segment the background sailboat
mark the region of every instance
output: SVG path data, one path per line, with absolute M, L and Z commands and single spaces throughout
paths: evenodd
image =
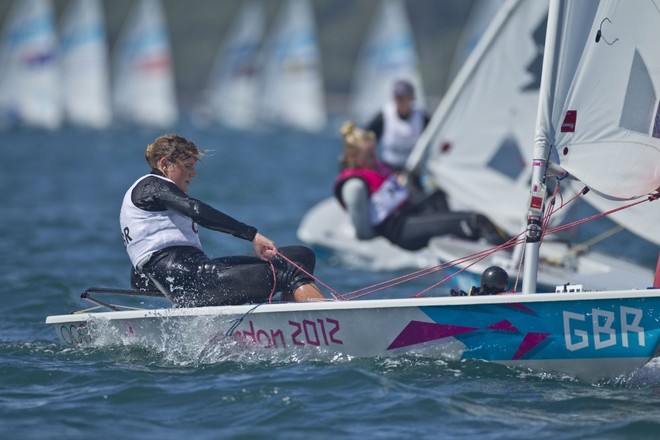
M 525 161 L 528 146 L 534 136 L 535 112 L 537 107 L 548 6 L 548 0 L 529 2 L 512 0 L 503 6 L 481 41 L 462 68 L 433 115 L 431 121 L 412 152 L 407 165 L 431 177 L 448 195 L 455 208 L 475 210 L 486 215 L 513 236 L 521 231 L 524 220 L 520 213 L 524 212 L 530 173 Z
M 318 132 L 325 127 L 327 119 L 321 67 L 321 58 L 316 34 L 316 27 L 312 8 L 309 0 L 288 0 L 282 6 L 264 47 L 261 77 L 262 85 L 260 107 L 261 111 L 260 118 L 268 124 L 286 126 L 311 132 Z
M 365 124 L 391 99 L 393 84 L 398 79 L 407 79 L 414 85 L 416 92 L 416 101 L 418 105 L 424 106 L 424 90 L 412 32 L 404 2 L 400 0 L 383 0 L 370 25 L 364 44 L 359 53 L 353 78 L 349 113 L 351 118 L 360 124 Z
M 430 183 L 437 182 L 448 194 L 453 209 L 465 209 L 484 213 L 514 237 L 524 230 L 524 213 L 529 191 L 530 167 L 524 166 L 528 148 L 534 134 L 548 2 L 511 0 L 503 6 L 475 50 L 470 56 L 435 112 L 431 122 L 411 155 L 408 166 L 427 175 Z M 301 223 L 298 233 L 300 239 L 313 246 L 332 249 L 349 261 L 367 262 L 369 268 L 391 267 L 396 264 L 406 264 L 411 267 L 432 261 L 451 261 L 490 248 L 486 243 L 463 240 L 448 236 L 434 238 L 426 250 L 410 253 L 383 242 L 382 238 L 366 241 L 357 241 L 348 218 L 334 199 L 328 199 L 311 209 Z M 543 247 L 544 263 L 539 275 L 544 285 L 553 286 L 569 281 L 599 288 L 615 285 L 624 288 L 652 278 L 652 271 L 593 251 L 588 258 L 571 253 L 563 243 L 553 243 Z M 470 267 L 470 271 L 478 275 L 489 265 L 496 264 L 504 267 L 513 274 L 518 270 L 519 256 L 503 253 L 498 253 Z
M 411 155 L 409 167 L 427 175 L 429 182 L 439 182 L 448 195 L 455 209 L 475 210 L 488 216 L 512 234 L 518 234 L 524 227 L 523 216 L 530 172 L 525 167 L 526 147 L 533 138 L 547 9 L 548 1 L 528 2 L 513 0 L 502 8 L 448 90 Z M 376 268 L 390 267 L 395 263 L 413 267 L 442 259 L 446 261 L 472 253 L 470 249 L 458 249 L 454 258 L 428 249 L 412 254 L 393 245 L 382 238 L 366 241 L 357 240 L 349 218 L 334 199 L 328 199 L 312 209 L 302 221 L 298 231 L 299 238 L 311 245 L 334 249 L 343 255 L 362 254 L 361 262 L 371 254 L 368 266 Z M 486 244 L 460 241 L 468 246 L 487 247 Z
M 258 55 L 265 28 L 265 17 L 262 4 L 254 1 L 249 1 L 244 3 L 238 16 L 235 20 L 222 47 L 215 61 L 209 80 L 206 98 L 206 111 L 211 119 L 216 120 L 227 126 L 244 129 L 251 127 L 256 123 L 258 115 L 259 77 Z
M 0 125 L 22 125 L 52 129 L 59 128 L 63 119 L 63 112 L 59 84 L 60 76 L 58 62 L 58 50 L 52 6 L 50 0 L 25 0 L 15 2 L 6 20 L 3 31 L 0 52 Z
M 117 118 L 140 125 L 167 127 L 172 125 L 178 120 L 178 106 L 176 98 L 172 60 L 166 20 L 160 0 L 139 0 L 134 5 L 129 17 L 123 28 L 115 50 L 114 62 L 113 99 L 115 114 Z
M 73 0 L 62 18 L 61 35 L 62 82 L 63 101 L 68 120 L 73 124 L 97 128 L 109 127 L 112 118 L 109 83 L 109 70 L 107 40 L 101 0 Z

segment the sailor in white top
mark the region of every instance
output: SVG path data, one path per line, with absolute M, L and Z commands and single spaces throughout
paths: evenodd
M 302 246 L 288 246 L 277 250 L 273 242 L 259 233 L 255 227 L 245 224 L 186 194 L 190 183 L 196 175 L 195 165 L 201 153 L 193 143 L 178 135 L 164 135 L 148 146 L 145 155 L 148 163 L 152 168 L 151 173 L 140 178 L 128 189 L 124 197 L 120 214 L 121 233 L 133 268 L 132 284 L 137 288 L 157 288 L 176 305 L 185 307 L 224 305 L 266 301 L 276 292 L 282 292 L 282 300 L 304 301 L 324 298 L 313 282 L 315 256 L 311 250 Z M 233 256 L 211 259 L 204 252 L 198 236 L 197 225 L 213 230 L 230 234 L 253 243 L 256 256 Z M 140 274 L 147 282 L 138 283 Z
M 411 151 L 429 121 L 429 117 L 425 110 L 415 105 L 415 91 L 411 83 L 405 80 L 395 81 L 393 92 L 393 102 L 387 103 L 384 107 L 371 121 L 366 128 L 374 132 L 380 144 L 380 157 L 382 162 L 395 171 L 402 170 Z

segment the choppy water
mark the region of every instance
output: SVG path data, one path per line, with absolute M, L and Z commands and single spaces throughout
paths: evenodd
M 85 307 L 78 294 L 89 286 L 127 287 L 128 264 L 118 227 L 119 204 L 126 188 L 145 171 L 143 149 L 159 132 L 122 129 L 99 133 L 69 129 L 60 132 L 18 131 L 2 133 L 0 260 L 2 269 L 0 281 L 0 435 L 4 438 L 87 438 L 91 436 L 154 439 L 181 438 L 297 438 L 655 438 L 660 427 L 660 364 L 652 363 L 631 376 L 607 383 L 589 384 L 563 377 L 530 373 L 483 362 L 446 362 L 412 355 L 394 359 L 352 359 L 331 356 L 274 358 L 262 355 L 241 355 L 228 351 L 179 350 L 161 351 L 124 347 L 64 349 L 44 323 L 45 317 Z M 289 133 L 239 133 L 221 130 L 197 131 L 185 125 L 178 131 L 215 152 L 201 163 L 190 193 L 255 226 L 279 244 L 297 243 L 295 231 L 303 214 L 317 201 L 327 196 L 341 146 L 333 133 L 317 136 Z M 349 291 L 396 276 L 336 267 L 321 258 L 316 274 L 338 291 Z M 248 244 L 229 236 L 201 231 L 206 250 L 211 256 L 248 252 Z M 428 284 L 421 280 L 390 295 L 409 296 Z

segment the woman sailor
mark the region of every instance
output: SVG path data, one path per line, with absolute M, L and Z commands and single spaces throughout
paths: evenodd
M 415 203 L 411 202 L 410 194 L 404 183 L 402 175 L 394 173 L 376 159 L 376 138 L 373 132 L 362 130 L 349 121 L 342 126 L 341 131 L 344 143 L 344 152 L 340 159 L 340 172 L 334 184 L 334 193 L 341 205 L 346 209 L 355 228 L 357 239 L 364 240 L 380 235 L 397 245 L 408 250 L 415 250 L 425 247 L 430 239 L 435 236 L 450 234 L 463 238 L 475 240 L 482 237 L 494 245 L 502 244 L 506 238 L 485 216 L 471 212 L 450 212 L 442 193 L 433 194 L 425 199 Z
M 124 197 L 120 214 L 121 231 L 134 271 L 148 279 L 176 306 L 214 306 L 266 301 L 276 291 L 282 292 L 282 300 L 303 301 L 324 298 L 310 276 L 280 257 L 273 241 L 259 233 L 255 227 L 247 225 L 186 194 L 192 180 L 196 175 L 196 164 L 202 155 L 194 143 L 178 135 L 168 134 L 158 138 L 146 148 L 145 154 L 151 173 L 139 178 L 128 190 Z M 257 256 L 233 256 L 211 259 L 203 251 L 198 235 L 197 225 L 213 230 L 231 234 L 252 243 Z M 282 247 L 279 252 L 311 275 L 315 265 L 315 256 L 311 250 L 302 246 Z M 132 276 L 133 287 L 140 287 L 138 277 Z

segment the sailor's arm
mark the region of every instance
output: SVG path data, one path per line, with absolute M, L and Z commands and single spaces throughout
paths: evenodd
M 374 237 L 377 235 L 373 229 L 369 217 L 369 196 L 367 187 L 362 179 L 354 178 L 350 178 L 342 185 L 341 194 L 352 223 L 355 228 L 357 238 L 361 240 L 366 240 Z
M 198 224 L 209 229 L 230 234 L 249 241 L 254 241 L 257 231 L 255 227 L 245 224 L 199 200 L 190 197 L 173 183 L 159 178 L 155 177 L 151 179 L 147 179 L 136 186 L 132 194 L 133 203 L 139 208 L 151 211 L 170 209 L 190 218 Z

